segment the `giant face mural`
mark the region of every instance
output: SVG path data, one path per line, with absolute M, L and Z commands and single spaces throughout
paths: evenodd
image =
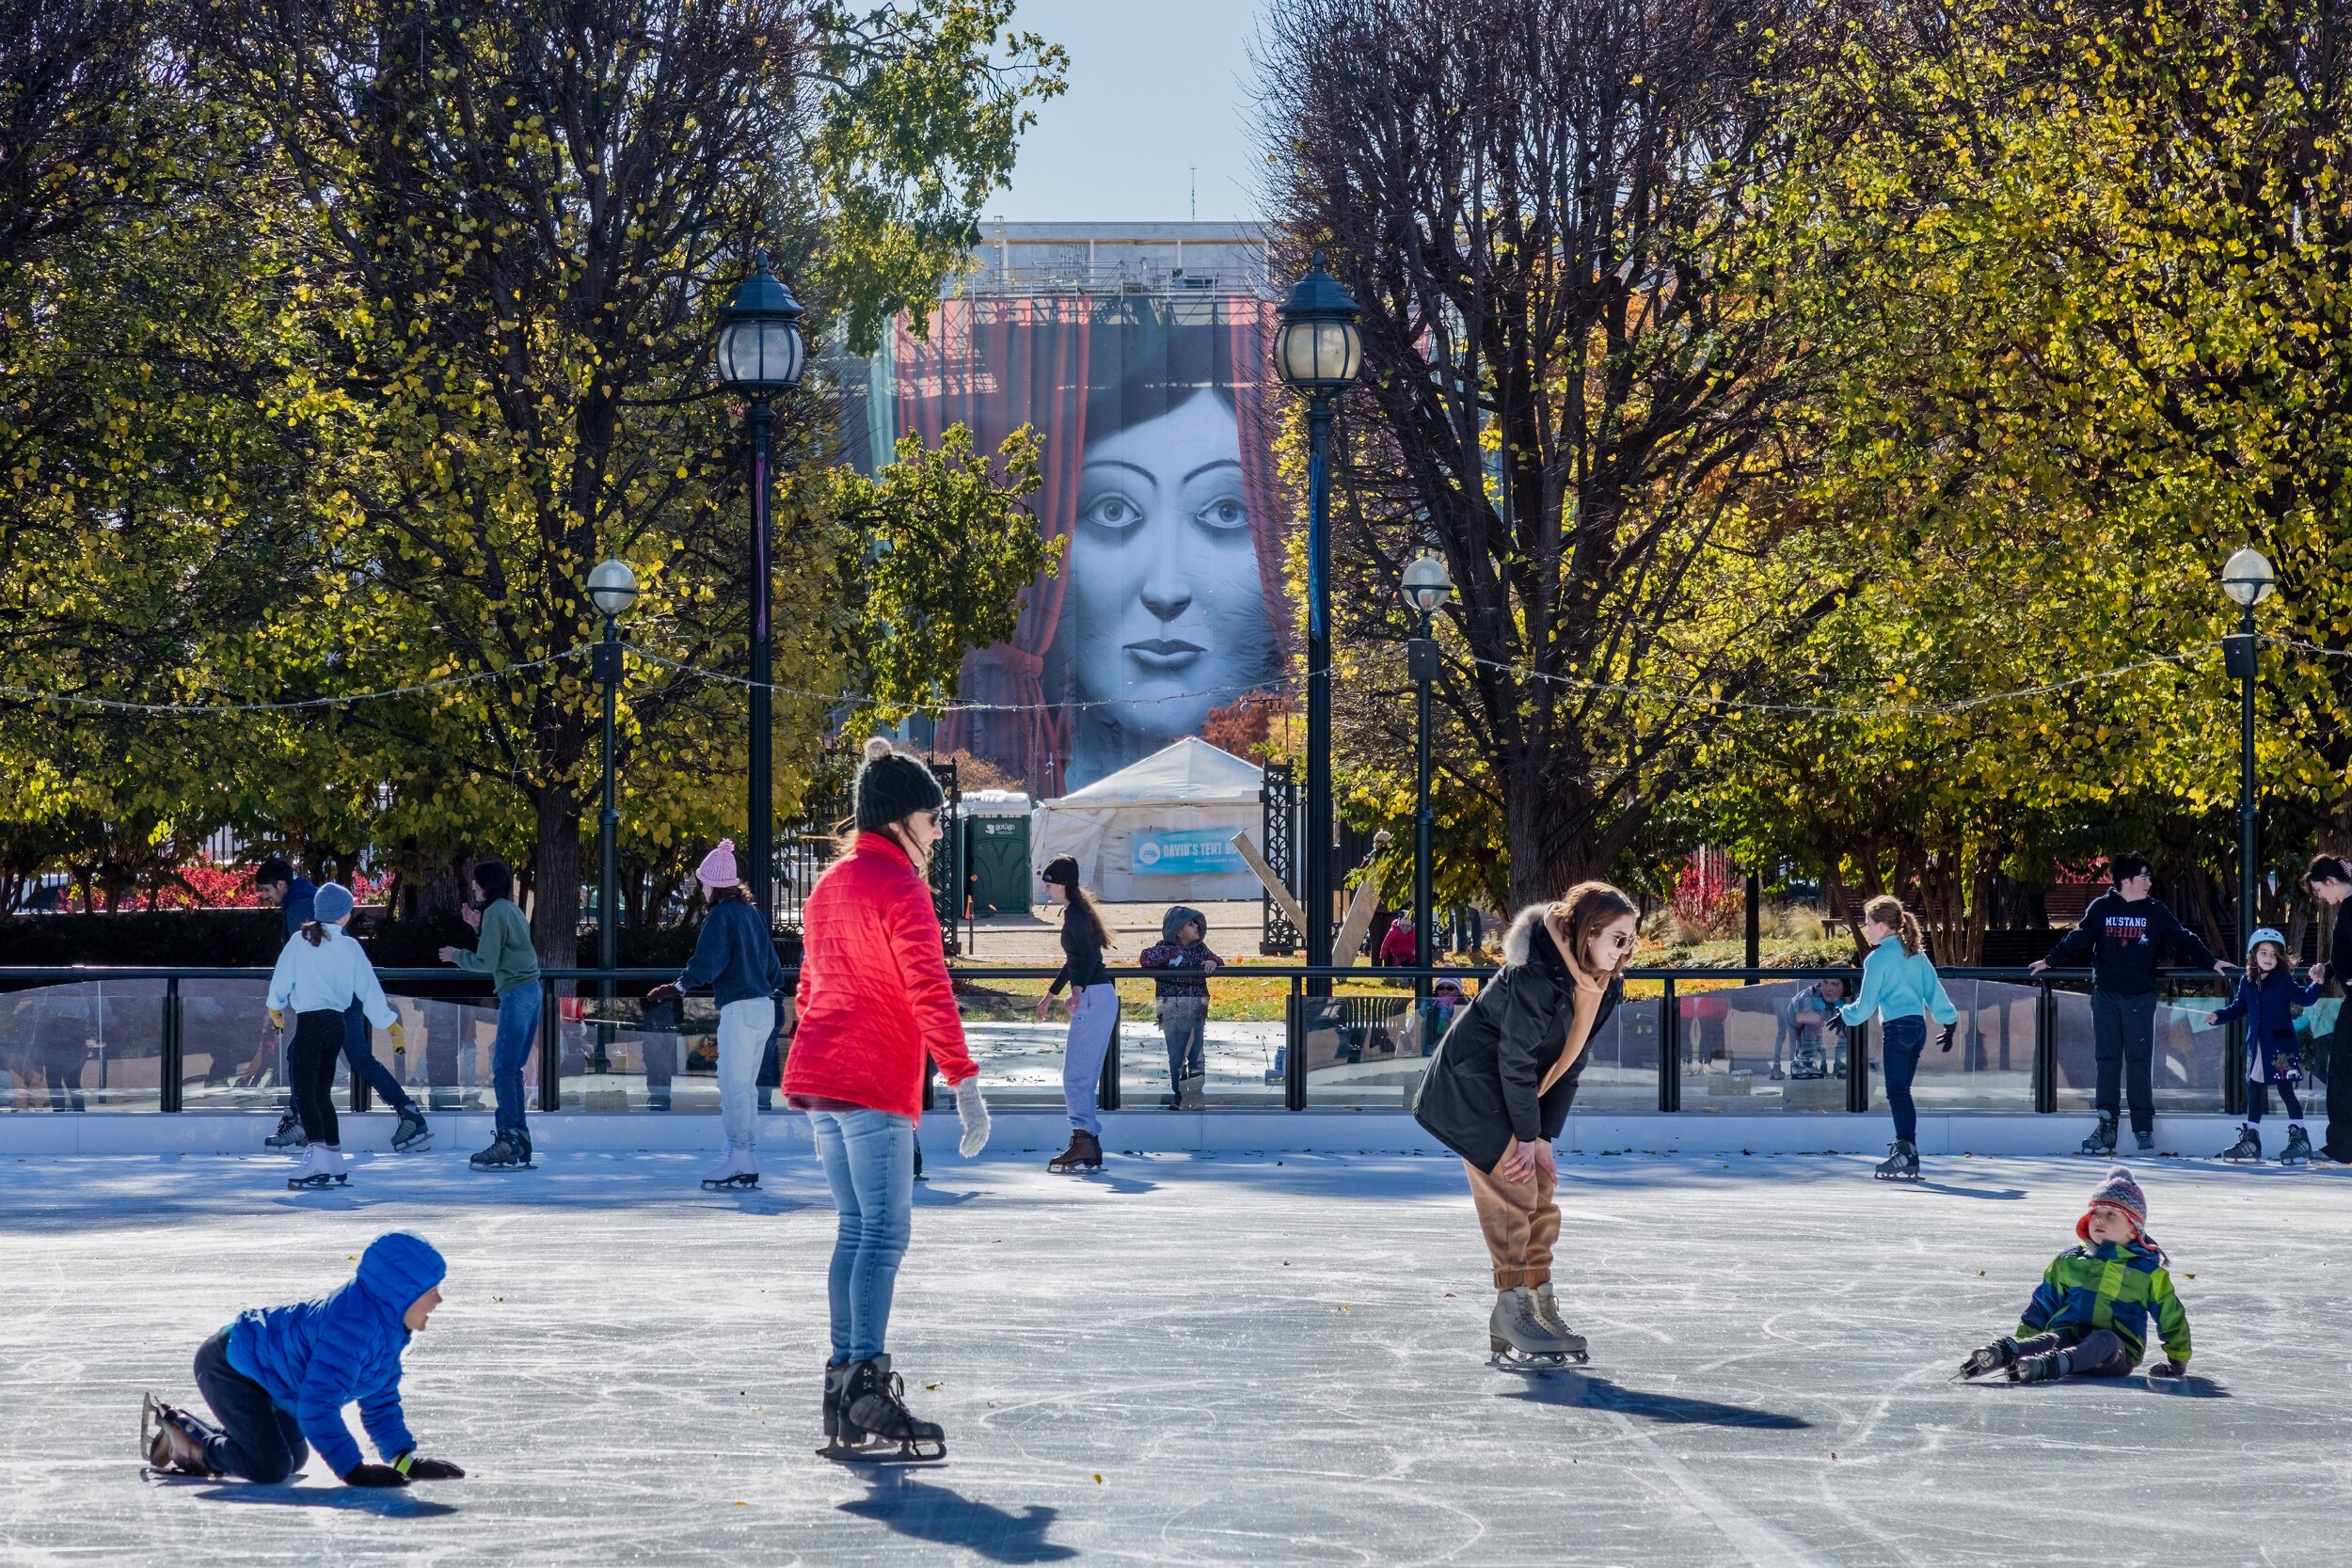
M 1025 779 L 1034 793 L 1053 796 L 1086 784 L 1203 728 L 1214 710 L 1283 679 L 1290 618 L 1281 589 L 1281 529 L 1269 475 L 1263 406 L 1271 307 L 1254 298 L 1121 298 L 950 300 L 925 344 L 902 333 L 896 345 L 899 423 L 930 440 L 960 420 L 988 448 L 1025 422 L 1042 437 L 1044 485 L 1032 501 L 1042 531 L 1065 541 L 1062 572 L 1034 585 L 1014 641 L 969 658 L 961 695 L 1005 710 L 957 714 L 942 725 L 941 750 L 969 749 Z

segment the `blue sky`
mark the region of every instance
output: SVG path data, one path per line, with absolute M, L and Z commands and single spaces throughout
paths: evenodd
M 1061 43 L 1070 52 L 1069 90 L 1044 105 L 1024 142 L 1009 189 L 995 193 L 983 215 L 1011 221 L 1178 221 L 1192 216 L 1189 191 L 1198 167 L 1198 217 L 1206 222 L 1257 219 L 1258 159 L 1250 140 L 1249 51 L 1258 31 L 1259 0 L 1190 0 L 1182 6 L 1151 0 L 1020 0 L 1015 24 Z

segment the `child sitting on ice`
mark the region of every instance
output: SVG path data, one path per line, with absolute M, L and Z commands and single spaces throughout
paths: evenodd
M 247 1311 L 205 1340 L 194 1356 L 195 1378 L 219 1426 L 147 1397 L 142 1425 L 148 1463 L 156 1470 L 199 1475 L 229 1474 L 264 1484 L 282 1483 L 301 1468 L 311 1447 L 347 1485 L 401 1488 L 414 1480 L 458 1480 L 465 1472 L 453 1463 L 420 1457 L 403 1417 L 399 1387 L 402 1351 L 438 1304 L 447 1265 L 431 1244 L 410 1232 L 389 1232 L 369 1244 L 353 1279 L 317 1300 Z M 385 1464 L 367 1464 L 344 1423 L 341 1407 L 354 1400 Z
M 2129 1171 L 2117 1165 L 2096 1188 L 2075 1231 L 2085 1243 L 2060 1255 L 2050 1263 L 2015 1332 L 1975 1352 L 1963 1363 L 1958 1376 L 1971 1379 L 2005 1370 L 2009 1381 L 2030 1383 L 2071 1376 L 2117 1378 L 2135 1370 L 2143 1352 L 2149 1313 L 2153 1309 L 2168 1358 L 2150 1367 L 2152 1377 L 2183 1376 L 2192 1350 L 2187 1322 L 2166 1268 L 2164 1252 L 2145 1234 L 2146 1198 Z

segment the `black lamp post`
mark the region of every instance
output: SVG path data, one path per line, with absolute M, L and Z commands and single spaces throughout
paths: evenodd
M 1329 447 L 1334 398 L 1356 380 L 1361 366 L 1361 340 L 1355 302 L 1324 267 L 1318 251 L 1311 271 L 1295 285 L 1280 310 L 1273 349 L 1277 372 L 1286 385 L 1308 397 L 1311 447 L 1308 560 L 1308 794 L 1302 903 L 1308 917 L 1307 961 L 1312 967 L 1332 963 L 1332 836 L 1330 752 L 1329 501 Z M 1309 994 L 1329 995 L 1328 980 L 1310 981 Z
M 2247 938 L 2254 927 L 2258 897 L 2259 829 L 2255 780 L 2255 681 L 2257 670 L 2254 608 L 2275 591 L 2276 574 L 2266 557 L 2249 546 L 2236 550 L 2224 564 L 2220 582 L 2225 594 L 2241 609 L 2240 632 L 2225 639 L 2225 672 L 2241 682 L 2240 821 L 2240 882 L 2237 916 L 2238 958 L 2243 958 Z M 2241 1113 L 2244 1073 L 2234 1070 L 2225 1075 L 2225 1112 Z
M 603 638 L 594 651 L 593 672 L 602 686 L 602 804 L 599 816 L 598 961 L 607 977 L 600 984 L 601 1011 L 606 1015 L 597 1031 L 597 1072 L 605 1071 L 612 1027 L 609 1019 L 612 998 L 611 973 L 615 967 L 617 862 L 617 824 L 615 762 L 617 689 L 622 677 L 624 650 L 617 635 L 617 618 L 631 607 L 639 590 L 632 569 L 623 561 L 609 558 L 592 570 L 587 582 L 589 599 L 603 617 Z
M 799 325 L 805 312 L 785 283 L 774 276 L 762 250 L 755 273 L 739 285 L 722 313 L 716 349 L 716 369 L 721 383 L 748 399 L 746 420 L 751 439 L 751 487 L 753 516 L 750 673 L 751 693 L 747 841 L 748 882 L 763 913 L 772 916 L 772 648 L 770 499 L 774 396 L 798 387 L 804 366 L 805 345 Z
M 1423 972 L 1416 980 L 1416 994 L 1426 994 L 1433 956 L 1433 852 L 1434 816 L 1432 807 L 1432 687 L 1438 672 L 1438 647 L 1432 636 L 1432 616 L 1452 595 L 1454 589 L 1443 562 L 1434 555 L 1423 555 L 1407 565 L 1402 577 L 1401 594 L 1419 616 L 1419 634 L 1408 645 L 1408 668 L 1417 689 L 1416 810 L 1414 849 L 1415 965 Z

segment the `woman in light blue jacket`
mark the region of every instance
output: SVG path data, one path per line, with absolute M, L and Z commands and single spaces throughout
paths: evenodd
M 1880 1180 L 1920 1179 L 1915 1142 L 1916 1115 L 1911 1088 L 1926 1044 L 1926 1017 L 1931 1014 L 1945 1027 L 1943 1049 L 1948 1051 L 1958 1014 L 1931 958 L 1922 951 L 1923 937 L 1917 921 L 1896 897 L 1880 895 L 1864 907 L 1863 934 L 1871 944 L 1859 997 L 1839 1011 L 1849 1028 L 1864 1024 L 1875 1014 L 1882 1018 L 1882 1057 L 1896 1135 L 1889 1158 L 1875 1168 Z

